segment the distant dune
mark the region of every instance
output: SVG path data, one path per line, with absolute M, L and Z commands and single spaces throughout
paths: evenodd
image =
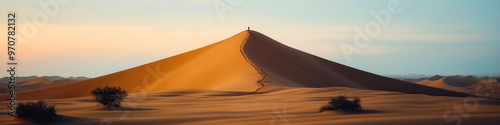
M 90 78 L 82 76 L 76 77 L 70 77 L 54 76 L 41 76 L 41 78 L 43 78 L 47 80 L 51 81 L 55 80 L 68 79 L 83 80 L 90 79 Z M 32 75 L 34 76 L 16 76 L 16 82 L 18 83 L 33 79 L 38 78 L 40 77 L 38 76 Z M 0 79 L 0 84 L 8 84 L 9 80 L 10 82 L 10 77 L 3 77 L 1 78 Z
M 426 78 L 431 77 L 431 75 L 419 74 L 398 74 L 400 75 L 394 74 L 384 74 L 386 75 L 382 75 L 390 78 L 400 78 L 409 79 L 413 79 Z
M 427 80 L 433 81 L 438 80 L 444 78 L 444 76 L 436 75 L 431 77 Z
M 356 69 L 318 57 L 282 44 L 256 31 L 243 31 L 230 38 L 207 46 L 202 48 L 143 65 L 107 75 L 95 78 L 68 84 L 18 93 L 17 97 L 22 100 L 41 99 L 51 99 L 66 98 L 90 96 L 90 91 L 98 87 L 108 86 L 119 86 L 128 91 L 133 93 L 138 92 L 148 92 L 171 89 L 201 89 L 251 92 L 265 88 L 274 87 L 346 87 L 400 92 L 412 94 L 422 94 L 442 96 L 470 96 L 466 94 L 402 81 L 377 75 Z
M 60 85 L 67 84 L 79 81 L 81 80 L 71 79 L 62 79 L 52 80 L 48 80 L 42 77 L 38 77 L 17 83 L 15 88 L 16 92 L 20 92 L 25 91 L 32 90 L 49 87 Z M 9 87 L 7 85 L 2 84 L 0 87 L 0 94 L 9 93 L 11 90 L 7 88 Z
M 38 78 L 38 76 L 29 76 L 21 77 L 23 76 L 18 76 L 17 75 L 16 80 L 17 83 L 25 81 L 36 78 Z M 6 84 L 10 81 L 10 77 L 4 77 L 0 78 L 0 84 Z
M 401 79 L 404 81 L 413 82 L 419 84 L 428 86 L 438 88 L 454 91 L 465 93 L 474 94 L 476 94 L 476 91 L 481 93 L 482 94 L 487 93 L 491 93 L 492 95 L 491 96 L 496 98 L 500 98 L 500 81 L 498 81 L 498 77 L 485 77 L 463 76 L 458 75 L 454 76 L 444 76 L 436 75 L 429 78 L 411 79 Z M 497 90 L 495 91 L 492 90 Z

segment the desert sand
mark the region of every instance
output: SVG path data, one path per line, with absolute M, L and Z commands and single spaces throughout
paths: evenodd
M 284 45 L 256 31 L 243 31 L 225 40 L 188 52 L 164 59 L 100 77 L 77 82 L 18 93 L 16 98 L 20 101 L 30 101 L 42 99 L 56 104 L 57 113 L 62 116 L 54 123 L 67 124 L 98 124 L 102 122 L 111 122 L 115 124 L 287 124 L 408 124 L 443 124 L 447 123 L 443 118 L 443 114 L 452 107 L 471 103 L 463 100 L 474 96 L 472 94 L 448 90 L 425 85 L 412 83 L 385 77 L 363 71 L 330 61 L 321 58 Z M 465 118 L 455 112 L 449 116 L 461 118 L 463 123 L 474 124 L 498 122 L 500 114 L 500 103 L 497 99 L 473 98 L 479 100 L 477 104 L 478 108 L 465 112 L 473 114 Z M 100 106 L 89 97 L 91 90 L 107 85 L 112 86 L 118 86 L 133 94 L 124 102 L 124 107 L 111 111 Z M 329 97 L 343 95 L 361 97 L 363 111 L 329 111 L 320 113 L 318 108 L 328 103 Z M 23 124 L 27 121 L 16 121 L 8 115 L 1 116 L 0 123 Z M 2 108 L 1 113 L 7 113 L 6 109 Z M 4 93 L 0 98 L 8 98 Z M 2 106 L 8 105 L 2 102 Z
M 252 125 L 272 124 L 279 125 L 287 123 L 292 124 L 315 125 L 344 124 L 413 124 L 417 125 L 428 124 L 447 124 L 454 125 L 455 121 L 448 123 L 443 119 L 444 113 L 455 105 L 464 105 L 464 97 L 432 96 L 420 94 L 408 94 L 397 92 L 357 89 L 342 87 L 328 87 L 326 88 L 276 88 L 272 90 L 265 90 L 257 94 L 250 95 L 246 92 L 225 91 L 190 89 L 173 89 L 147 93 L 146 99 L 139 101 L 128 101 L 123 104 L 124 108 L 120 108 L 110 111 L 99 106 L 89 97 L 85 97 L 62 99 L 55 99 L 47 100 L 56 104 L 57 112 L 62 117 L 55 123 L 60 124 L 100 124 L 101 121 L 114 124 L 233 124 Z M 498 123 L 500 115 L 500 101 L 489 99 L 479 101 L 478 109 L 470 111 L 460 108 L 471 116 L 462 119 L 462 124 L 491 124 Z M 335 111 L 319 112 L 320 106 L 328 103 L 329 97 L 343 95 L 360 97 L 362 101 L 363 111 Z M 0 123 L 17 124 L 25 124 L 25 121 L 16 121 L 8 115 L 0 115 Z M 448 117 L 460 117 L 459 113 L 451 113 Z M 0 113 L 6 113 L 3 107 Z M 1 105 L 7 105 L 3 100 Z

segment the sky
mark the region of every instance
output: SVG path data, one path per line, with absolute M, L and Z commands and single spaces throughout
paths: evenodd
M 0 10 L 4 14 L 0 21 L 2 29 L 7 29 L 7 13 L 16 11 L 17 31 L 16 57 L 18 64 L 18 76 L 36 75 L 40 76 L 49 75 L 98 77 L 176 55 L 214 43 L 232 36 L 244 30 L 249 26 L 254 30 L 262 33 L 284 44 L 335 62 L 377 74 L 411 74 L 470 75 L 477 74 L 484 75 L 500 73 L 500 26 L 499 1 L 495 0 L 334 0 L 316 0 L 312 1 L 300 0 L 146 0 L 125 1 L 110 0 L 0 0 Z M 5 41 L 7 32 L 1 29 L 0 35 Z M 6 64 L 7 54 L 2 54 L 0 58 Z M 360 34 L 364 34 L 370 40 L 361 39 Z M 0 51 L 7 52 L 5 43 Z M 382 14 L 390 14 L 390 19 Z M 360 29 L 361 33 L 354 29 Z

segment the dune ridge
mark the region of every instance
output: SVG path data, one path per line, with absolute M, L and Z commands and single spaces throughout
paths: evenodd
M 400 92 L 412 94 L 423 94 L 441 96 L 457 96 L 462 97 L 471 95 L 462 93 L 415 84 L 385 77 L 363 71 L 330 61 L 284 45 L 256 31 L 248 30 L 250 31 L 243 31 L 231 37 L 216 43 L 194 50 L 174 56 L 139 66 L 103 76 L 73 83 L 57 86 L 18 93 L 17 97 L 21 100 L 70 98 L 90 96 L 90 91 L 98 87 L 109 86 L 119 86 L 130 93 L 143 92 L 150 92 L 171 89 L 201 89 L 231 91 L 241 91 L 254 93 L 263 89 L 274 86 L 279 87 L 346 87 Z M 6 94 L 0 96 L 2 98 L 7 98 Z
M 267 74 L 261 70 L 255 65 L 254 65 L 246 55 L 244 51 L 244 46 L 246 42 L 249 38 L 250 37 L 250 33 L 247 33 L 247 37 L 245 38 L 240 46 L 240 52 L 244 57 L 247 62 L 260 74 L 260 78 L 257 82 L 257 84 L 259 87 L 253 92 L 250 93 L 255 93 L 264 88 L 265 87 L 267 82 L 269 82 L 269 78 Z

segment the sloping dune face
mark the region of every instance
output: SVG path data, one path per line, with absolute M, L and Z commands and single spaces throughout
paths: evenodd
M 267 75 L 271 78 L 272 84 L 267 86 L 277 85 L 282 86 L 322 87 L 344 87 L 359 88 L 392 91 L 414 94 L 423 94 L 443 96 L 468 96 L 468 94 L 460 93 L 416 84 L 402 81 L 381 76 L 359 70 L 340 64 L 330 61 L 321 58 L 284 45 L 256 31 L 250 31 L 250 38 L 246 41 L 243 49 L 249 60 Z
M 171 89 L 199 89 L 252 92 L 264 88 L 274 86 L 297 87 L 345 87 L 369 89 L 401 92 L 413 94 L 423 94 L 443 96 L 469 96 L 466 94 L 430 87 L 402 81 L 381 76 L 359 70 L 320 58 L 316 56 L 297 50 L 282 44 L 260 33 L 253 31 L 244 31 L 227 39 L 199 49 L 129 69 L 107 75 L 74 83 L 17 93 L 17 99 L 22 100 L 45 99 L 54 99 L 90 96 L 92 90 L 98 87 L 111 86 L 118 86 L 124 89 L 130 93 L 147 92 Z M 7 98 L 7 95 L 0 95 L 0 98 Z
M 231 90 L 232 91 L 253 91 L 257 89 L 256 81 L 260 79 L 260 75 L 254 67 L 248 62 L 240 51 L 240 47 L 249 35 L 246 30 L 230 38 L 199 49 L 136 67 L 122 71 L 107 75 L 91 79 L 70 84 L 41 89 L 30 91 L 17 93 L 17 98 L 22 100 L 41 99 L 52 99 L 90 96 L 92 90 L 98 87 L 103 87 L 107 85 L 112 86 L 118 86 L 131 93 L 140 92 L 146 92 L 178 88 L 189 89 Z
M 466 87 L 471 86 L 475 84 L 477 84 L 481 82 L 481 80 L 475 77 L 471 76 L 463 77 L 465 76 L 449 76 L 444 79 L 443 78 L 443 83 L 444 82 L 449 85 L 459 87 Z
M 453 86 L 450 85 L 445 83 L 446 82 L 442 81 L 448 77 L 442 77 L 441 79 L 433 80 L 426 79 L 415 83 L 419 84 L 429 86 L 431 87 L 444 89 L 454 91 L 466 93 L 469 93 L 468 90 L 467 90 L 464 88 Z
M 479 78 L 471 76 L 448 76 L 446 77 L 441 77 L 441 79 L 437 79 L 431 80 L 431 78 L 416 82 L 418 84 L 424 85 L 432 87 L 444 89 L 459 92 L 471 94 L 479 94 L 492 97 L 493 98 L 500 98 L 500 92 L 494 90 L 500 90 L 500 86 L 495 78 Z
M 18 83 L 15 85 L 20 86 L 32 85 L 34 84 L 47 82 L 50 80 L 47 80 L 41 77 L 37 77 L 37 78 L 32 79 Z

